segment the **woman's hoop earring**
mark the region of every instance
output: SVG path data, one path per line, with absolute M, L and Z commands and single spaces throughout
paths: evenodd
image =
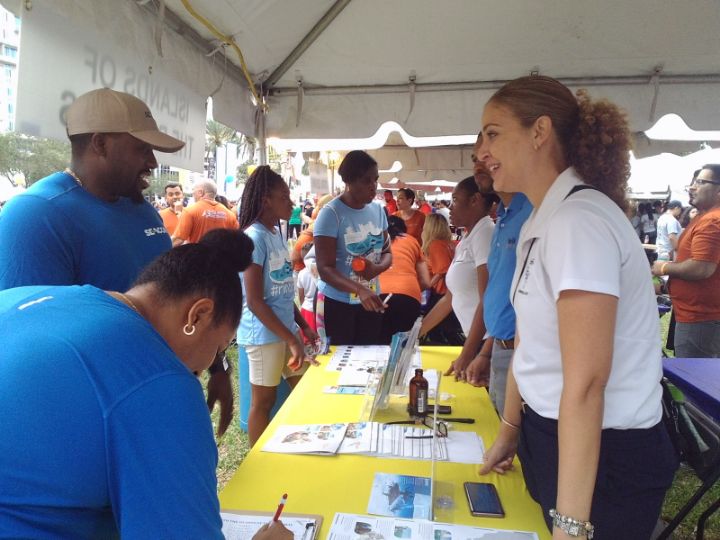
M 183 328 L 183 332 L 186 336 L 190 336 L 194 334 L 196 329 L 195 325 L 190 325 L 188 322 Z M 187 328 L 190 327 L 190 329 Z

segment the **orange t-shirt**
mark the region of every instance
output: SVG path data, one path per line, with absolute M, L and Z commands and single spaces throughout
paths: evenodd
M 380 288 L 383 294 L 393 293 L 407 295 L 421 302 L 421 292 L 416 267 L 417 262 L 424 260 L 420 245 L 411 235 L 399 235 L 391 243 L 392 266 L 380 275 Z
M 422 242 L 421 236 L 425 221 L 425 215 L 421 212 L 416 210 L 413 214 L 408 220 L 403 218 L 407 229 L 407 234 L 412 236 L 416 239 L 419 244 Z M 398 211 L 392 215 L 394 215 L 402 218 L 402 214 Z
M 239 228 L 239 224 L 235 215 L 222 204 L 216 201 L 211 201 L 206 199 L 202 199 L 186 208 L 182 213 L 177 227 L 173 236 L 191 243 L 197 243 L 208 231 L 220 228 L 233 229 Z
M 455 253 L 455 245 L 452 241 L 446 240 L 434 240 L 428 248 L 428 252 L 426 261 L 430 271 L 431 277 L 438 274 L 444 276 L 432 287 L 436 293 L 444 295 L 447 291 L 447 287 L 445 281 L 445 275 L 449 268 Z
M 178 216 L 175 213 L 172 208 L 165 208 L 159 212 L 160 215 L 163 221 L 163 223 L 168 233 L 168 234 L 172 236 L 178 224 L 179 220 Z
M 680 278 L 670 278 L 669 285 L 675 315 L 678 322 L 688 323 L 720 320 L 720 268 L 717 268 L 713 275 L 706 279 L 694 281 L 684 280 Z M 720 265 L 720 208 L 714 208 L 694 219 L 680 236 L 676 258 L 676 262 L 680 262 L 690 259 L 715 263 Z

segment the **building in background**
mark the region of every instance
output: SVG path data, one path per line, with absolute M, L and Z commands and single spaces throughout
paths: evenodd
M 0 6 L 0 128 L 0 132 L 15 131 L 15 118 L 19 57 L 20 31 L 20 18 Z

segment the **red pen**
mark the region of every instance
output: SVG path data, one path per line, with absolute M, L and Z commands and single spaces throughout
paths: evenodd
M 273 517 L 273 521 L 276 522 L 278 521 L 283 510 L 286 502 L 287 502 L 287 493 L 284 493 L 279 503 L 276 511 Z

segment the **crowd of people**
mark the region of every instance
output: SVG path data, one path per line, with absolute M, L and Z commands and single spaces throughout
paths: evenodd
M 153 151 L 175 152 L 183 143 L 159 131 L 146 104 L 132 96 L 102 88 L 79 97 L 66 113 L 73 158 L 69 168 L 39 181 L 0 212 L 0 326 L 6 339 L 0 374 L 7 391 L 1 392 L 0 536 L 34 537 L 39 529 L 61 537 L 121 535 L 222 537 L 215 474 L 217 452 L 207 410 L 220 402 L 220 434 L 230 422 L 233 399 L 224 351 L 236 335 L 242 361 L 248 363 L 251 397 L 247 434 L 254 445 L 267 426 L 282 378 L 293 388 L 314 363 L 313 346 L 322 335 L 333 345 L 388 344 L 395 332 L 408 331 L 420 316 L 422 337 L 446 344 L 459 335 L 462 347 L 445 374 L 488 391 L 501 427 L 486 454 L 480 474 L 507 473 L 517 455 L 530 494 L 539 503 L 554 538 L 585 536 L 599 539 L 650 538 L 678 463 L 662 421 L 660 329 L 652 273 L 674 301 L 674 348 L 678 357 L 720 357 L 720 165 L 707 165 L 695 173 L 688 188 L 694 216 L 676 200 L 655 206 L 643 203 L 631 217 L 626 199 L 630 134 L 624 114 L 612 103 L 576 93 L 550 77 L 533 75 L 508 82 L 485 104 L 473 155 L 473 175 L 456 184 L 451 203 L 432 206 L 407 187 L 377 199 L 378 165 L 366 151 L 350 151 L 337 169 L 345 187 L 342 194 L 296 204 L 284 179 L 267 166 L 257 167 L 248 179 L 238 208 L 220 200 L 212 181 L 197 182 L 187 207 L 179 184 L 165 187 L 165 207 L 159 212 L 142 198 L 149 174 L 157 165 Z M 279 522 L 257 532 L 257 539 L 290 538 Z M 207 404 L 195 373 L 210 370 Z M 163 499 L 152 496 L 157 485 L 169 486 Z M 656 245 L 650 264 L 642 243 Z

